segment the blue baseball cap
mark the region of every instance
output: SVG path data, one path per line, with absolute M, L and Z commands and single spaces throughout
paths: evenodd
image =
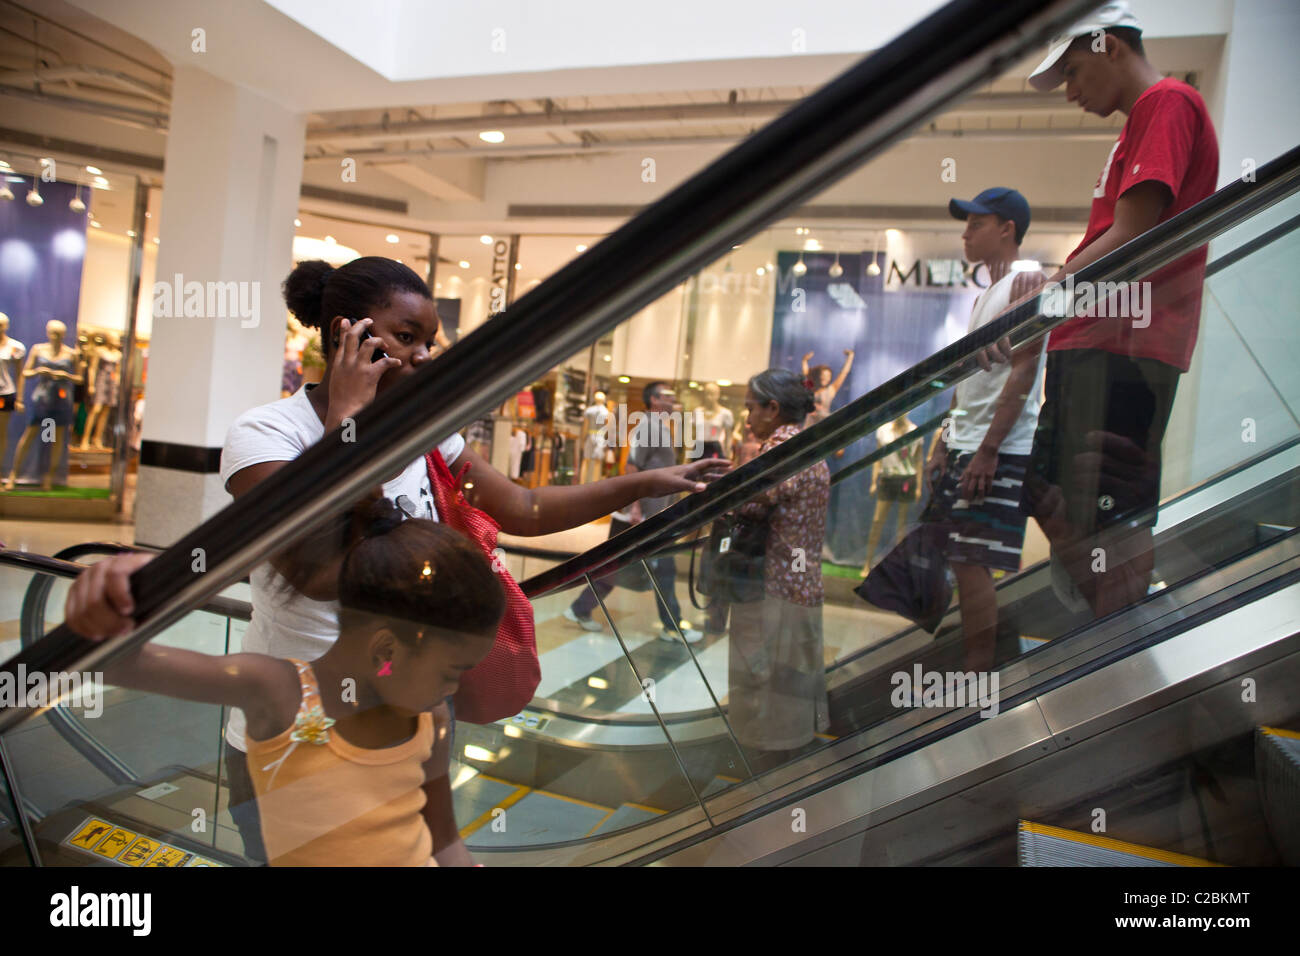
M 965 220 L 972 214 L 995 214 L 1014 223 L 1016 227 L 1016 240 L 1018 244 L 1022 241 L 1030 223 L 1030 207 L 1024 196 L 1016 190 L 1004 187 L 994 187 L 983 191 L 970 201 L 951 199 L 949 205 L 949 212 L 956 219 Z

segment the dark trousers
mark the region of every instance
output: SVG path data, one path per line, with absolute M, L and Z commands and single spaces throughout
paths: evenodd
M 651 559 L 647 562 L 662 597 L 662 601 L 655 602 L 663 628 L 676 632 L 681 615 L 681 609 L 675 594 L 676 580 L 676 565 L 673 556 L 662 556 Z M 579 618 L 590 618 L 598 603 L 598 599 L 603 600 L 616 586 L 614 579 L 616 574 L 593 582 L 592 586 L 583 590 L 570 607 Z M 633 565 L 619 573 L 632 574 L 644 577 L 644 573 L 640 567 Z
M 224 742 L 224 759 L 229 790 L 229 810 L 244 843 L 244 855 L 254 865 L 266 865 L 267 857 L 261 833 L 258 805 L 247 763 L 247 757 L 245 753 L 235 748 L 228 742 Z

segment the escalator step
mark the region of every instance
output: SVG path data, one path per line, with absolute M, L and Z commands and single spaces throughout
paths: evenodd
M 1018 853 L 1021 866 L 1151 866 L 1216 867 L 1220 864 L 1193 857 L 1130 843 L 1091 833 L 1084 833 L 1021 820 L 1018 832 Z
M 1300 732 L 1268 727 L 1258 727 L 1255 736 L 1255 762 L 1260 801 L 1269 830 L 1283 860 L 1289 866 L 1300 866 Z

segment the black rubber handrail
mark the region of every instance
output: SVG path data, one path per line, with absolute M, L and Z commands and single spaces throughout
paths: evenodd
M 444 353 L 381 395 L 357 415 L 349 430 L 337 429 L 162 553 L 130 581 L 140 624 L 133 633 L 93 643 L 62 626 L 0 668 L 13 673 L 19 665 L 45 672 L 84 669 L 116 658 L 155 635 L 257 563 L 291 545 L 363 496 L 373 485 L 567 356 L 581 349 L 730 248 L 855 169 L 942 108 L 1004 72 L 1090 8 L 1096 0 L 953 0 L 735 147 L 459 342 L 453 353 Z M 0 709 L 0 733 L 31 715 L 27 708 Z M 191 569 L 196 548 L 205 556 L 204 573 Z
M 1068 309 L 1061 316 L 1049 316 L 1040 311 L 1042 293 L 959 339 L 740 468 L 632 528 L 585 552 L 524 582 L 528 596 L 539 596 L 585 576 L 602 576 L 654 554 L 679 537 L 738 506 L 866 434 L 909 411 L 939 389 L 946 389 L 980 370 L 975 356 L 1006 336 L 1017 347 L 1069 320 Z M 1075 284 L 1135 281 L 1192 251 L 1243 220 L 1300 189 L 1300 146 L 1260 167 L 1255 182 L 1234 181 L 1196 205 L 1162 223 L 1073 274 Z

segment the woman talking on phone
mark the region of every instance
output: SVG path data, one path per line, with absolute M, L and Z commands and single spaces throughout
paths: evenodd
M 440 326 L 428 285 L 407 266 L 385 257 L 362 257 L 336 269 L 322 261 L 300 262 L 283 283 L 284 301 L 303 325 L 320 329 L 327 367 L 319 385 L 306 385 L 290 396 L 247 411 L 229 429 L 220 464 L 225 487 L 235 498 L 245 495 L 389 389 L 430 361 Z M 513 483 L 454 434 L 383 482 L 381 491 L 409 516 L 451 522 L 480 540 L 494 543 L 496 530 L 523 536 L 541 535 L 581 525 L 646 497 L 696 491 L 730 466 L 716 459 L 644 471 L 588 484 L 525 489 Z M 243 651 L 311 661 L 324 655 L 340 634 L 337 576 L 344 552 L 317 534 L 252 570 L 252 620 L 243 640 Z M 114 563 L 97 576 L 94 594 L 89 580 L 79 580 L 70 593 L 68 625 L 92 638 L 133 627 L 128 577 L 151 557 L 135 554 L 108 559 Z M 247 799 L 243 817 L 234 809 L 250 857 L 263 858 L 244 754 L 244 716 L 238 709 L 231 714 L 226 733 L 232 806 Z M 531 612 L 516 585 L 503 574 L 503 582 L 523 607 L 519 628 L 526 631 L 535 666 Z

